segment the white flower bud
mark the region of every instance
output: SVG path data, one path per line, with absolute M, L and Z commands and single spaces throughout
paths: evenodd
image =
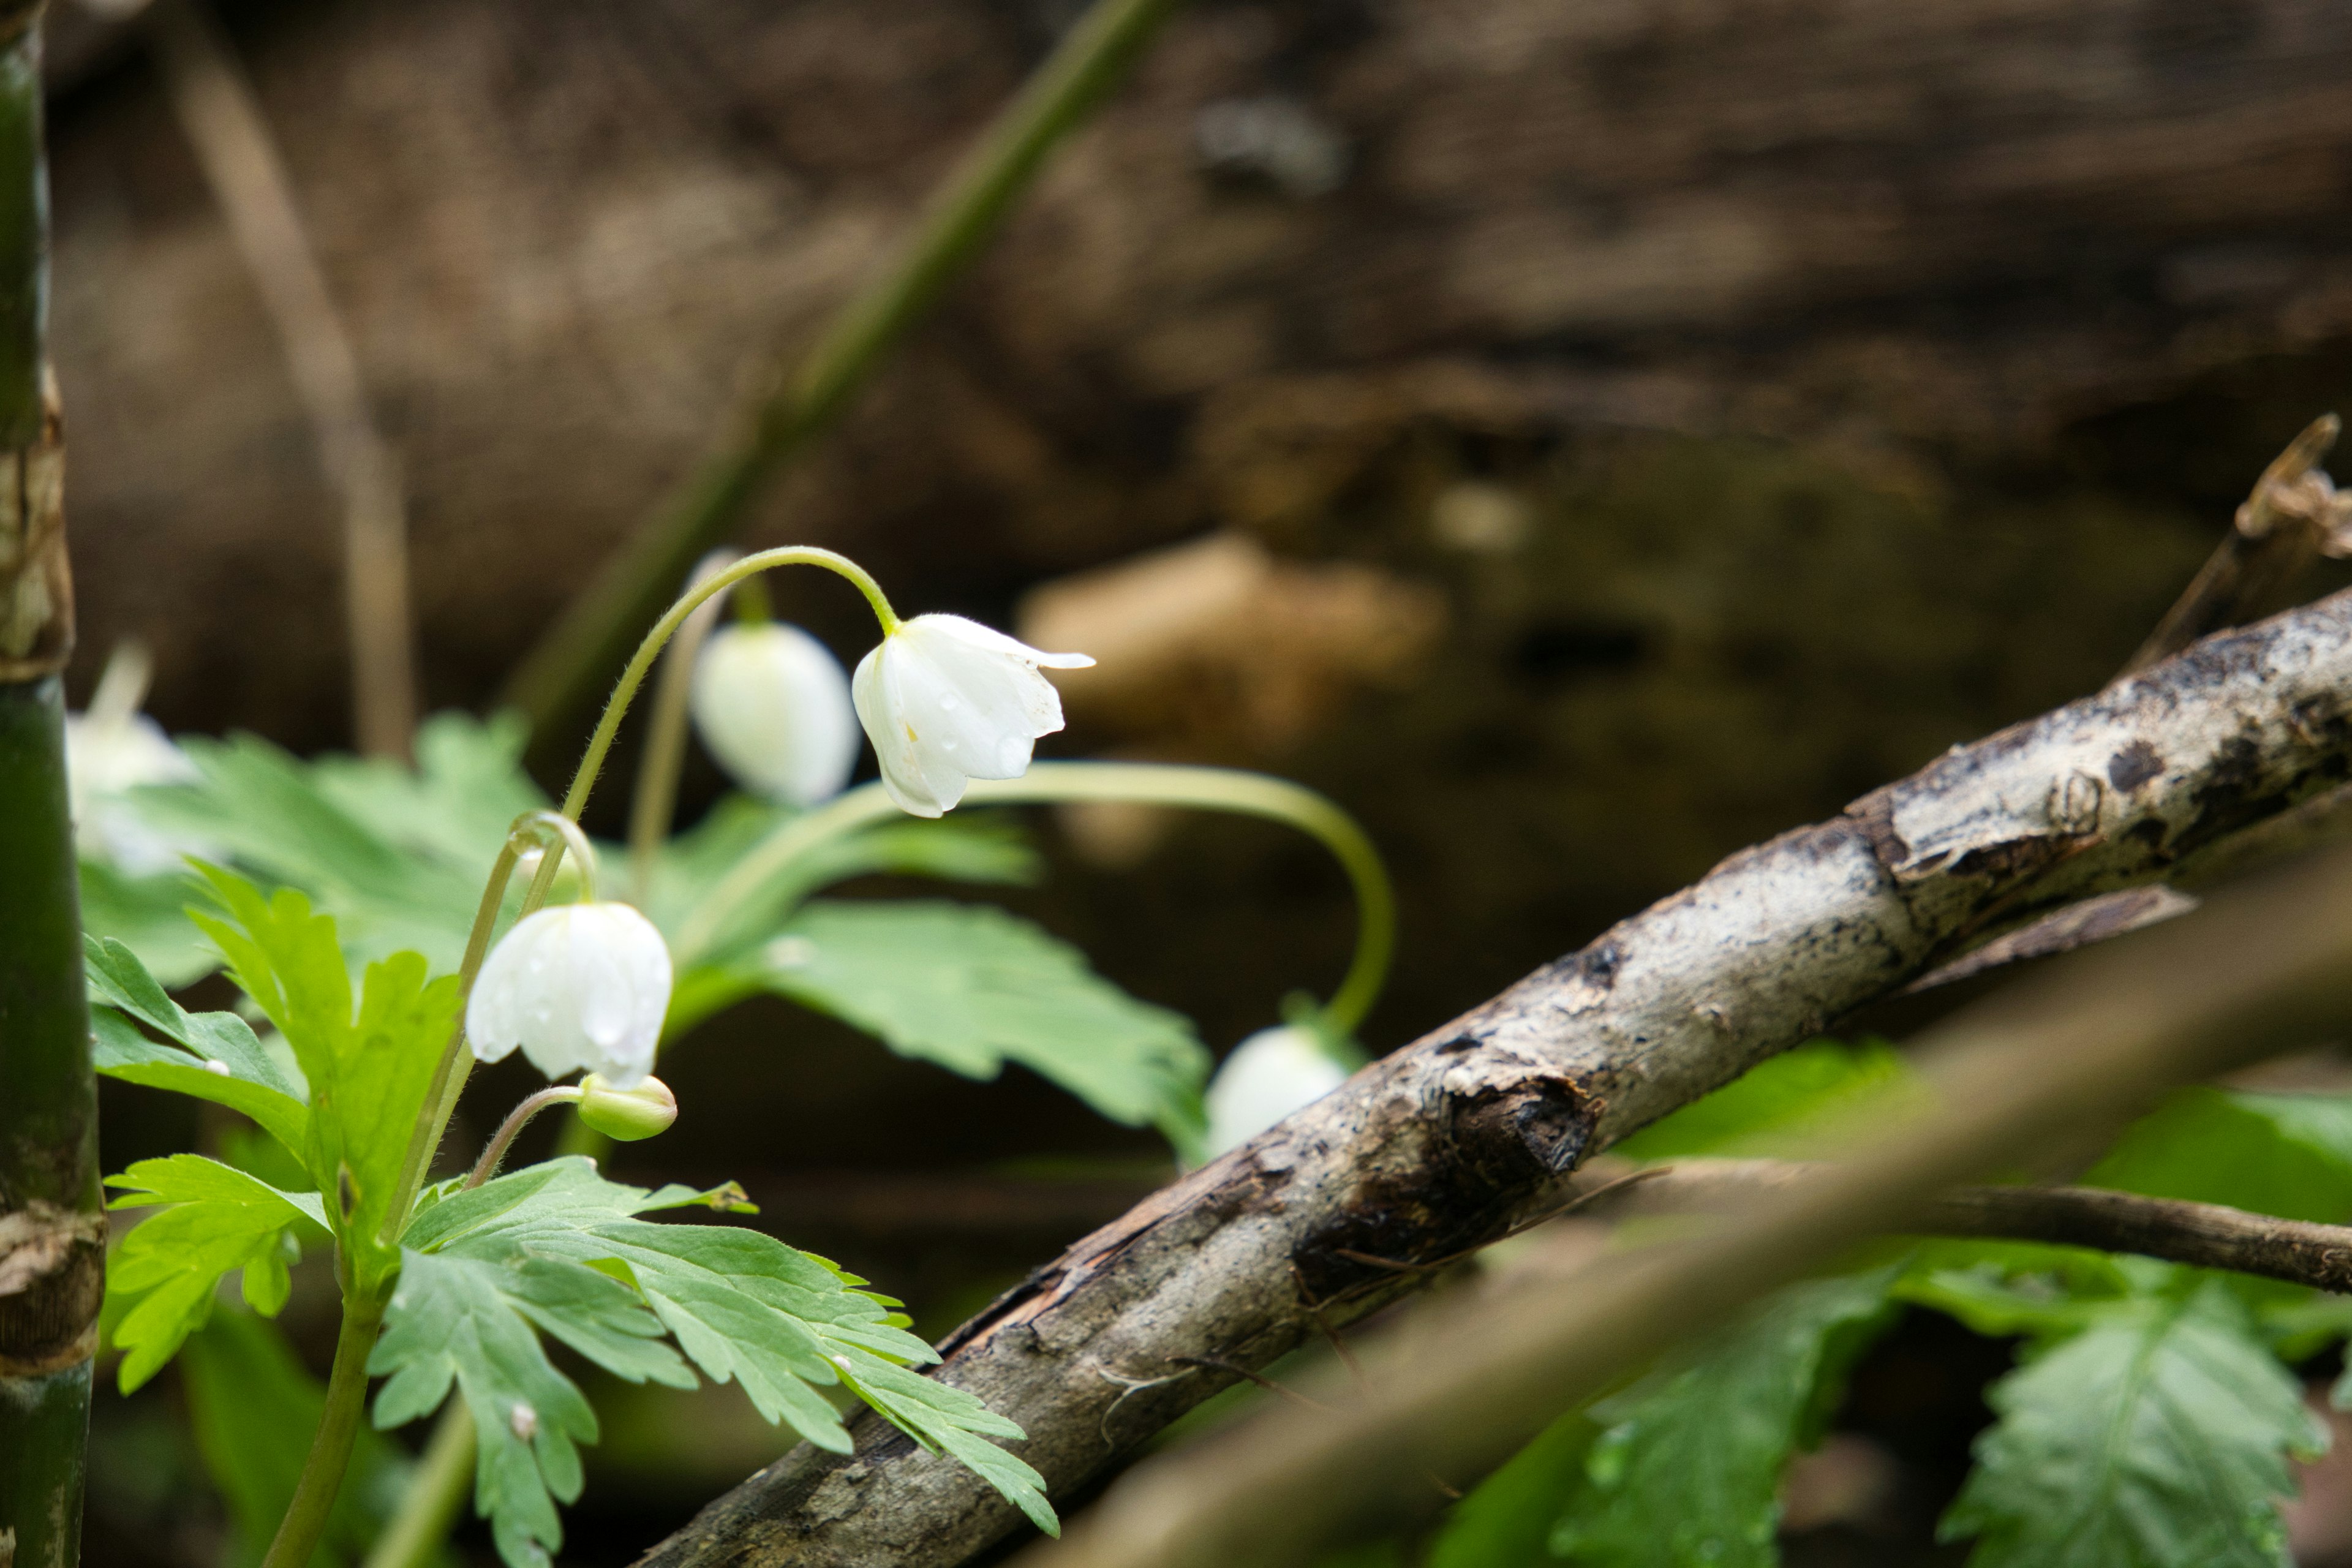
M 555 1079 L 583 1068 L 596 1072 L 612 1089 L 632 1089 L 650 1073 L 670 997 L 673 968 L 663 938 L 649 921 L 625 903 L 595 902 L 544 908 L 520 921 L 497 943 L 483 964 L 468 1004 L 466 1029 L 475 1056 L 483 1062 L 499 1060 L 519 1046 L 540 1071 Z
M 726 626 L 712 634 L 697 660 L 690 697 L 697 731 L 716 760 L 741 787 L 759 795 L 805 807 L 829 798 L 844 789 L 857 761 L 858 731 L 846 673 L 826 647 L 798 627 L 773 622 Z
M 192 782 L 200 776 L 194 764 L 151 718 L 137 712 L 109 712 L 94 709 L 90 713 L 68 715 L 64 724 L 70 807 L 79 852 L 135 877 L 178 868 L 185 854 L 210 854 L 210 847 L 195 839 L 160 831 L 146 823 L 127 794 L 142 784 Z
M 1310 1031 L 1288 1026 L 1262 1029 L 1244 1040 L 1221 1064 L 1204 1093 L 1209 1126 L 1205 1142 L 1210 1156 L 1224 1153 L 1335 1089 L 1349 1078 L 1348 1070 L 1332 1058 Z
M 1027 771 L 1035 738 L 1059 730 L 1064 722 L 1059 695 L 1039 668 L 1079 668 L 1096 662 L 1085 654 L 1046 654 L 962 617 L 934 614 L 904 622 L 862 659 L 852 679 L 856 710 L 877 751 L 885 787 L 895 804 L 914 816 L 937 818 L 960 802 L 971 779 L 1014 779 Z

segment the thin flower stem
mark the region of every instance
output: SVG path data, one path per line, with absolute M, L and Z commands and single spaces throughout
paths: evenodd
M 320 1422 L 302 1469 L 292 1500 L 263 1562 L 262 1568 L 306 1568 L 324 1531 L 351 1456 L 367 1391 L 367 1363 L 384 1317 L 384 1300 L 346 1296 Z
M 365 1558 L 362 1568 L 424 1568 L 435 1559 L 472 1489 L 478 1437 L 462 1394 L 452 1393 L 388 1522 Z
M 854 561 L 835 552 L 813 546 L 786 546 L 751 554 L 694 584 L 677 599 L 646 635 L 615 684 L 561 806 L 562 814 L 576 822 L 609 752 L 622 721 L 658 654 L 685 620 L 705 601 L 743 579 L 775 567 L 791 564 L 822 565 L 849 580 L 866 596 L 886 637 L 895 632 L 901 623 L 877 581 Z M 542 877 L 552 875 L 543 868 Z
M 540 1090 L 518 1103 L 489 1141 L 463 1186 L 468 1190 L 481 1185 L 494 1175 L 514 1139 L 539 1112 L 555 1104 L 579 1102 L 585 1092 L 577 1085 L 556 1085 Z
M 721 602 L 712 597 L 696 607 L 686 618 L 664 657 L 631 805 L 629 834 L 631 897 L 641 906 L 649 899 L 656 857 L 671 826 L 686 743 L 689 700 L 698 657 L 717 622 Z M 696 573 L 698 582 L 736 557 L 730 552 L 714 552 Z M 756 577 L 739 587 L 738 602 L 745 597 L 744 590 L 757 586 Z
M 464 1008 L 488 953 L 509 885 L 524 847 L 534 844 L 543 847 L 541 870 L 522 901 L 521 915 L 528 916 L 542 904 L 564 846 L 576 843 L 586 883 L 593 895 L 593 850 L 575 822 L 551 811 L 538 810 L 518 816 L 488 879 L 458 972 L 459 1016 L 436 1066 L 425 1100 L 425 1111 L 405 1151 L 395 1201 L 388 1212 L 382 1239 L 390 1243 L 404 1226 L 474 1063 L 464 1031 Z
M 1353 1034 L 1380 994 L 1395 943 L 1396 907 L 1392 886 L 1375 848 L 1358 824 L 1328 798 L 1290 782 L 1241 770 L 1181 765 L 1110 763 L 1040 763 L 1019 780 L 972 782 L 964 799 L 967 805 L 1093 800 L 1126 802 L 1235 813 L 1284 822 L 1313 837 L 1331 851 L 1351 879 L 1358 908 L 1358 941 L 1349 967 L 1324 1012 L 1325 1020 L 1342 1034 Z M 684 926 L 675 945 L 682 967 L 707 955 L 728 924 L 775 876 L 813 847 L 867 825 L 901 815 L 877 784 L 868 784 L 782 825 L 739 862 Z

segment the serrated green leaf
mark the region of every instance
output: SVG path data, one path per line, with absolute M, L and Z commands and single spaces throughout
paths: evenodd
M 247 1300 L 258 1309 L 273 1312 L 285 1300 L 283 1262 L 288 1236 L 305 1223 L 323 1228 L 327 1216 L 316 1194 L 282 1192 L 243 1172 L 193 1153 L 137 1163 L 106 1184 L 123 1190 L 111 1207 L 169 1205 L 131 1230 L 110 1253 L 106 1290 L 113 1302 L 111 1341 L 124 1354 L 118 1373 L 126 1394 L 152 1377 L 209 1316 L 217 1281 L 229 1271 L 261 1266 L 247 1278 Z
M 1015 823 L 1000 814 L 961 812 L 938 821 L 898 820 L 871 825 L 813 846 L 783 867 L 740 907 L 702 952 L 678 954 L 688 965 L 740 951 L 774 934 L 797 905 L 815 890 L 856 877 L 884 872 L 988 885 L 1034 882 L 1043 863 Z M 649 918 L 673 937 L 701 909 L 715 889 L 765 839 L 802 813 L 737 794 L 722 799 L 694 827 L 667 842 L 658 857 L 645 907 Z
M 477 1512 L 489 1518 L 501 1556 L 515 1568 L 546 1564 L 563 1538 L 554 1502 L 575 1500 L 583 1485 L 577 1443 L 594 1441 L 598 1423 L 580 1390 L 550 1363 L 532 1325 L 551 1319 L 580 1328 L 583 1339 L 600 1347 L 614 1340 L 643 1344 L 660 1331 L 626 1287 L 588 1268 L 520 1257 L 511 1265 L 411 1251 L 407 1255 L 368 1370 L 388 1376 L 373 1405 L 373 1422 L 381 1430 L 431 1413 L 456 1385 L 466 1398 L 478 1441 L 475 1495 Z M 647 1332 L 631 1332 L 632 1320 L 641 1320 Z
M 2282 1568 L 2289 1562 L 2276 1503 L 2294 1489 L 2287 1456 L 2314 1456 L 2326 1447 L 2326 1430 L 2304 1406 L 2297 1384 L 2254 1337 L 2244 1310 L 2227 1291 L 2210 1280 L 2187 1296 L 2127 1298 L 2101 1305 L 2080 1331 L 2040 1350 L 1987 1395 L 2000 1420 L 1976 1442 L 1977 1468 L 1940 1527 L 1943 1539 L 1978 1538 L 1970 1568 Z
M 391 759 L 326 755 L 307 763 L 307 777 L 349 818 L 417 858 L 470 876 L 478 898 L 480 879 L 502 847 L 516 817 L 551 804 L 521 765 L 529 725 L 520 714 L 509 710 L 479 720 L 460 711 L 436 712 L 419 724 L 414 746 L 414 768 Z M 471 918 L 470 900 L 456 910 L 458 919 Z
M 2084 1179 L 2087 1184 L 2160 1196 L 2221 1204 L 2284 1217 L 2329 1223 L 2352 1218 L 2352 1097 L 2247 1093 L 2201 1087 L 2179 1091 L 2129 1129 Z
M 873 1032 L 898 1052 L 975 1079 L 993 1079 L 1007 1060 L 1021 1064 L 1077 1096 L 1108 1118 L 1127 1124 L 1158 1124 L 1175 1136 L 1198 1123 L 1198 1094 L 1209 1063 L 1188 1019 L 1137 1000 L 1094 973 L 1080 952 L 1023 920 L 992 907 L 932 902 L 819 902 L 805 907 L 779 936 L 737 963 L 736 976 Z
M 476 1411 L 485 1444 L 482 1495 L 500 1516 L 499 1539 L 512 1563 L 556 1544 L 551 1495 L 562 1498 L 563 1459 L 527 1488 L 526 1459 L 545 1467 L 549 1454 L 492 1434 L 482 1413 L 530 1403 L 557 1396 L 544 1372 L 518 1348 L 517 1324 L 534 1325 L 625 1377 L 691 1384 L 694 1376 L 660 1336 L 666 1329 L 692 1363 L 716 1381 L 737 1381 L 768 1420 L 789 1422 L 805 1439 L 847 1452 L 847 1433 L 820 1389 L 844 1384 L 926 1446 L 947 1451 L 978 1471 L 1047 1529 L 1053 1517 L 1035 1471 L 985 1439 L 1022 1433 L 971 1395 L 905 1370 L 938 1358 L 879 1298 L 835 1266 L 740 1226 L 651 1223 L 636 1215 L 712 1198 L 679 1186 L 651 1192 L 603 1180 L 590 1162 L 573 1157 L 528 1168 L 471 1190 L 440 1194 L 410 1222 L 406 1261 L 372 1369 L 394 1374 L 379 1396 L 374 1418 L 384 1426 L 429 1412 L 457 1381 Z
M 194 916 L 226 957 L 235 978 L 282 1032 L 310 1086 L 311 1104 L 303 1159 L 320 1192 L 333 1195 L 333 1226 L 360 1289 L 370 1291 L 398 1265 L 397 1244 L 384 1239 L 404 1157 L 435 1069 L 456 1026 L 460 998 L 455 976 L 429 979 L 422 954 L 403 952 L 368 966 L 355 1018 L 349 976 L 332 918 L 316 913 L 300 892 L 284 888 L 268 897 L 234 873 L 207 866 L 201 869 L 226 913 Z
M 218 846 L 232 862 L 274 883 L 298 888 L 339 918 L 342 942 L 359 962 L 409 949 L 424 952 L 437 968 L 455 968 L 490 856 L 444 858 L 394 839 L 339 801 L 318 769 L 251 735 L 236 735 L 224 742 L 187 736 L 182 745 L 203 776 L 200 783 L 142 786 L 129 796 L 135 810 L 164 830 Z
M 137 954 L 144 967 L 168 987 L 184 987 L 217 967 L 217 957 L 201 942 L 184 912 L 190 895 L 191 880 L 183 871 L 132 878 L 106 861 L 84 858 L 79 862 L 80 910 L 84 931 L 93 936 L 121 941 Z
M 1587 1456 L 1582 1482 L 1551 1535 L 1552 1551 L 1596 1568 L 1769 1568 L 1778 1563 L 1779 1482 L 1792 1450 L 1818 1440 L 1820 1422 L 1854 1359 L 1893 1321 L 1887 1292 L 1898 1270 L 1890 1267 L 1854 1276 L 1807 1282 L 1778 1292 L 1731 1327 L 1591 1409 L 1602 1430 Z
M 236 1533 L 226 1557 L 233 1566 L 258 1562 L 289 1504 L 324 1406 L 324 1385 L 306 1370 L 278 1331 L 247 1312 L 222 1310 L 185 1343 L 180 1360 L 191 1425 L 205 1468 L 227 1505 Z M 359 1562 L 396 1500 L 410 1468 L 393 1445 L 371 1431 L 362 1431 L 312 1568 L 336 1568 Z
M 228 1106 L 251 1118 L 298 1154 L 306 1147 L 310 1112 L 299 1089 L 280 1070 L 244 1021 L 229 1012 L 190 1015 L 174 1004 L 128 947 L 114 940 L 86 937 L 86 968 L 91 993 L 95 1065 L 100 1072 L 121 1080 L 165 1089 Z M 154 1041 L 139 1031 L 134 1019 L 163 1034 L 171 1044 Z
M 1736 1080 L 1680 1109 L 1614 1146 L 1615 1152 L 1647 1162 L 1704 1153 L 1805 1154 L 1824 1128 L 1878 1096 L 1897 1091 L 1911 1079 L 1901 1055 L 1881 1040 L 1866 1039 L 1853 1044 L 1821 1037 L 1761 1062 Z

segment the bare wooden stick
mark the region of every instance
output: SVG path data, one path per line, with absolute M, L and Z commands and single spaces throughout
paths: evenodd
M 2119 672 L 2118 679 L 2135 674 L 2210 634 L 2242 620 L 2315 560 L 2343 516 L 2332 482 L 2316 466 L 2335 443 L 2342 424 L 2332 412 L 2315 418 L 2265 469 L 2235 515 L 2232 527 L 2195 579 Z
M 1119 1485 L 1062 1541 L 1023 1555 L 1024 1568 L 1244 1568 L 1311 1561 L 1322 1542 L 1431 1508 L 1412 1479 L 1427 1468 L 1460 1485 L 1491 1469 L 1544 1425 L 1643 1361 L 1717 1321 L 1737 1305 L 1827 1263 L 1861 1237 L 1915 1229 L 1937 1212 L 1936 1196 L 1967 1177 L 2128 1117 L 2163 1089 L 2299 1043 L 2352 1016 L 2352 852 L 2339 851 L 2264 888 L 2220 896 L 2201 913 L 2095 952 L 1945 1024 L 1924 1043 L 1920 1061 L 1930 1110 L 1880 1118 L 1872 1141 L 1849 1163 L 1807 1172 L 1747 1201 L 1701 1239 L 1602 1259 L 1562 1279 L 1529 1283 L 1467 1306 L 1365 1358 L 1370 1392 L 1337 1419 L 1279 1410 L 1223 1438 L 1156 1459 Z
M 314 432 L 324 470 L 344 501 L 344 583 L 357 742 L 365 754 L 405 757 L 418 716 L 404 494 L 397 457 L 378 431 L 352 345 L 326 284 L 267 121 L 227 43 L 200 0 L 155 0 L 144 20 L 172 103 L 280 339 L 294 387 Z
M 2183 876 L 2352 770 L 2352 595 L 2212 639 L 2105 691 L 1952 752 L 1830 820 L 1759 846 L 1467 1015 L 1360 1072 L 1342 1089 L 1160 1194 L 1070 1249 L 948 1339 L 940 1379 L 982 1394 L 1028 1430 L 1021 1452 L 1062 1496 L 1088 1486 L 1138 1444 L 1230 1380 L 1172 1358 L 1207 1355 L 1257 1370 L 1318 1331 L 1314 1307 L 1339 1327 L 1420 1284 L 1421 1266 L 1482 1243 L 1559 1203 L 1562 1178 L 1591 1153 L 1911 981 L 1987 935 L 2113 889 Z M 1017 1516 L 965 1470 L 866 1422 L 854 1458 L 799 1449 L 717 1501 L 648 1559 L 657 1564 L 895 1563 L 927 1568 L 961 1563 L 1015 1529 Z
M 2194 1267 L 2232 1270 L 2339 1293 L 2352 1293 L 2352 1227 L 2294 1221 L 2220 1205 L 2078 1186 L 1969 1185 L 1938 1194 L 1921 1209 L 1915 1226 L 1924 1234 L 2032 1241 L 2147 1256 Z M 1736 1210 L 1762 1193 L 1816 1178 L 1824 1168 L 1802 1163 L 1759 1159 L 1696 1159 L 1646 1170 L 1647 1179 L 1596 1194 L 1591 1209 L 1606 1215 Z

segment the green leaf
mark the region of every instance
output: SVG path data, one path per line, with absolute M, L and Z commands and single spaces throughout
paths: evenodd
M 2179 1091 L 2131 1127 L 2084 1179 L 2091 1184 L 2168 1197 L 2220 1204 L 2284 1217 L 2334 1224 L 2352 1217 L 2352 1096 L 2244 1093 L 2201 1087 Z
M 935 822 L 902 819 L 869 826 L 813 846 L 777 872 L 718 932 L 706 955 L 732 954 L 774 933 L 802 900 L 819 889 L 862 875 L 888 873 L 976 883 L 1029 883 L 1037 879 L 1043 863 L 1013 820 L 1000 814 L 961 812 Z M 645 910 L 666 933 L 678 932 L 715 890 L 761 842 L 801 813 L 746 795 L 722 798 L 694 827 L 667 842 L 657 859 Z
M 95 1061 L 99 1071 L 121 1080 L 165 1089 L 228 1106 L 249 1117 L 298 1154 L 306 1147 L 310 1113 L 299 1089 L 285 1077 L 244 1021 L 229 1012 L 190 1015 L 174 1004 L 130 948 L 118 941 L 85 936 L 86 971 L 91 994 Z M 171 1045 L 154 1041 L 142 1033 L 133 1019 L 164 1036 Z
M 174 988 L 191 984 L 216 968 L 217 958 L 200 940 L 184 914 L 191 879 L 182 871 L 131 878 L 106 861 L 85 858 L 79 861 L 80 903 L 83 930 L 93 936 L 116 940 L 128 946 L 165 986 Z
M 1591 1409 L 1603 1429 L 1587 1457 L 1583 1484 L 1551 1535 L 1552 1551 L 1597 1568 L 1675 1568 L 1700 1563 L 1714 1568 L 1769 1568 L 1778 1562 L 1779 1484 L 1792 1449 L 1818 1441 L 1822 1422 L 1854 1359 L 1893 1320 L 1887 1292 L 1897 1270 L 1891 1268 L 1849 1277 L 1811 1281 L 1781 1290 L 1739 1322 Z
M 1562 1515 L 1563 1502 L 1582 1486 L 1585 1461 L 1598 1430 L 1588 1413 L 1578 1409 L 1559 1418 L 1452 1508 L 1430 1549 L 1426 1568 L 1556 1568 L 1560 1560 L 1552 1553 L 1549 1541 Z
M 134 1228 L 110 1251 L 106 1270 L 114 1344 L 124 1352 L 118 1375 L 125 1394 L 151 1378 L 208 1317 L 218 1280 L 231 1269 L 245 1269 L 245 1299 L 266 1314 L 274 1313 L 286 1299 L 293 1233 L 305 1223 L 323 1227 L 327 1217 L 317 1194 L 284 1193 L 245 1173 L 192 1153 L 137 1163 L 106 1184 L 125 1190 L 110 1205 L 119 1208 L 170 1205 Z
M 845 1453 L 849 1437 L 822 1389 L 844 1384 L 923 1444 L 958 1457 L 1049 1529 L 1053 1517 L 1034 1470 L 985 1439 L 1022 1434 L 971 1395 L 905 1369 L 937 1358 L 862 1281 L 759 1232 L 730 1226 L 652 1223 L 638 1215 L 723 1196 L 673 1186 L 656 1193 L 604 1181 L 589 1161 L 553 1161 L 432 1202 L 410 1222 L 406 1260 L 371 1370 L 392 1374 L 374 1408 L 379 1426 L 428 1414 L 456 1384 L 467 1395 L 483 1441 L 478 1492 L 510 1564 L 533 1563 L 561 1542 L 553 1502 L 577 1495 L 576 1442 L 593 1440 L 594 1426 L 574 1387 L 547 1363 L 530 1330 L 543 1331 L 625 1378 L 691 1385 L 688 1360 L 713 1379 L 739 1382 L 767 1420 L 788 1422 L 809 1441 Z M 519 1403 L 530 1408 L 528 1442 L 511 1415 Z M 661 1336 L 674 1334 L 686 1362 Z
M 993 1079 L 1006 1061 L 1017 1062 L 1079 1097 L 1105 1117 L 1128 1125 L 1156 1123 L 1174 1137 L 1194 1127 L 1208 1057 L 1182 1016 L 1138 1001 L 1093 973 L 1082 954 L 1028 922 L 995 908 L 938 902 L 818 902 L 804 908 L 779 936 L 740 962 L 731 972 L 743 984 L 769 989 L 878 1035 L 894 1051 L 976 1079 Z
M 215 868 L 202 868 L 226 916 L 194 916 L 227 957 L 234 977 L 283 1033 L 310 1086 L 310 1111 L 304 1160 L 321 1193 L 335 1194 L 334 1228 L 362 1289 L 371 1289 L 397 1267 L 397 1246 L 381 1238 L 391 1220 L 401 1169 L 437 1063 L 456 1026 L 460 996 L 454 975 L 430 981 L 424 955 L 405 952 L 368 966 L 356 1017 L 334 920 L 313 912 L 304 895 L 286 888 L 267 899 L 245 879 Z
M 2304 1406 L 2297 1384 L 2253 1336 L 2246 1313 L 2227 1290 L 2210 1281 L 2185 1296 L 2126 1298 L 2102 1305 L 2079 1332 L 2040 1349 L 1987 1395 L 2000 1420 L 1976 1442 L 1977 1468 L 1940 1527 L 1944 1540 L 1978 1537 L 1970 1568 L 2282 1568 L 2289 1562 L 2276 1502 L 2294 1489 L 2286 1458 L 2315 1456 L 2326 1447 L 2326 1430 Z
M 1684 1107 L 1617 1144 L 1614 1151 L 1630 1158 L 1651 1161 L 1706 1153 L 1805 1154 L 1824 1126 L 1877 1096 L 1897 1091 L 1911 1080 L 1901 1055 L 1881 1040 L 1866 1039 L 1853 1045 L 1822 1037 L 1765 1060 L 1731 1083 Z
M 257 1563 L 288 1508 L 324 1407 L 324 1385 L 309 1373 L 278 1331 L 251 1314 L 228 1310 L 218 1313 L 184 1348 L 180 1362 L 191 1423 L 200 1457 L 228 1509 L 236 1536 L 228 1559 L 234 1565 Z M 410 1468 L 389 1441 L 362 1429 L 312 1568 L 338 1568 L 359 1562 L 396 1500 Z
M 325 755 L 308 763 L 308 775 L 321 795 L 373 833 L 428 863 L 447 866 L 471 877 L 474 895 L 456 910 L 458 918 L 469 920 L 481 880 L 502 847 L 516 817 L 551 804 L 522 767 L 529 726 L 520 714 L 508 710 L 480 721 L 461 711 L 446 711 L 427 717 L 416 731 L 414 768 L 390 759 Z

